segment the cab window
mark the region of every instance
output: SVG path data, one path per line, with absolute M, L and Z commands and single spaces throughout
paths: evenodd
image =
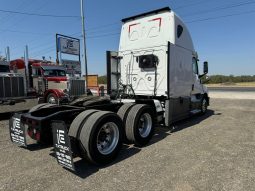
M 194 58 L 192 60 L 192 65 L 194 74 L 198 74 L 198 65 L 197 60 L 198 59 Z
M 177 28 L 177 37 L 180 38 L 183 32 L 183 27 L 180 25 L 178 25 Z
M 32 68 L 32 72 L 33 76 L 41 76 L 41 72 L 40 68 Z
M 2 73 L 6 72 L 4 73 L 10 72 L 9 67 L 8 65 L 0 65 L 0 72 L 4 72 Z

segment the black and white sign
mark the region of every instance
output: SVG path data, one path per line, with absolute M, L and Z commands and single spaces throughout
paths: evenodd
M 81 74 L 81 65 L 79 61 L 68 60 L 64 60 L 63 58 L 62 63 L 62 64 L 66 69 L 67 74 Z
M 16 114 L 9 120 L 9 124 L 10 136 L 12 142 L 19 145 L 20 146 L 27 146 L 26 141 L 25 127 L 24 126 L 21 122 L 21 114 Z
M 59 52 L 67 54 L 76 55 L 80 55 L 80 45 L 79 41 L 69 38 L 60 37 L 58 38 L 59 44 Z
M 67 131 L 65 123 L 61 121 L 55 121 L 52 123 L 53 137 L 53 145 L 55 149 L 55 153 L 58 163 L 62 166 L 71 170 L 75 171 L 72 154 L 70 140 Z

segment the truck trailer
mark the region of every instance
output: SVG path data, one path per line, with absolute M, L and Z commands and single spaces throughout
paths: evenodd
M 207 89 L 201 82 L 201 77 L 208 73 L 208 63 L 204 61 L 204 71 L 200 75 L 198 69 L 198 55 L 194 48 L 190 33 L 183 22 L 169 7 L 160 9 L 123 19 L 120 38 L 119 51 L 107 51 L 107 90 L 108 96 L 102 97 L 81 97 L 75 100 L 68 105 L 53 105 L 43 104 L 36 106 L 27 113 L 15 114 L 10 120 L 10 131 L 12 142 L 26 147 L 26 134 L 41 143 L 53 143 L 58 163 L 68 169 L 75 170 L 73 157 L 81 157 L 95 164 L 106 164 L 112 162 L 116 157 L 122 146 L 123 142 L 136 145 L 141 147 L 147 144 L 153 136 L 156 125 L 162 125 L 170 128 L 173 123 L 199 113 L 205 114 L 209 105 L 209 98 Z

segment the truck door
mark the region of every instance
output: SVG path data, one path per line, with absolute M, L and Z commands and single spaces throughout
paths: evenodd
M 202 89 L 201 82 L 199 76 L 198 63 L 196 58 L 194 56 L 192 60 L 193 74 L 193 83 L 192 90 L 191 94 L 193 95 L 197 94 L 201 94 L 203 91 L 203 87 Z
M 107 57 L 107 94 L 111 95 L 113 94 L 117 94 L 117 93 L 119 86 L 120 71 L 119 60 L 121 59 L 118 56 L 118 52 L 114 51 L 107 51 L 106 55 Z
M 182 47 L 174 45 L 175 44 L 170 44 L 169 49 L 170 54 L 169 55 L 169 61 L 170 59 L 169 68 L 169 89 L 170 91 L 169 96 L 169 100 L 166 100 L 165 107 L 165 123 L 168 127 L 172 123 L 179 120 L 186 118 L 189 114 L 190 110 L 190 95 L 192 90 L 193 84 L 193 74 L 191 62 L 192 62 L 192 52 Z

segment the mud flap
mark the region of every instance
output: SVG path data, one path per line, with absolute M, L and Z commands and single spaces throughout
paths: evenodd
M 74 166 L 72 153 L 70 139 L 68 135 L 67 129 L 65 123 L 62 121 L 53 121 L 51 125 L 52 126 L 53 136 L 53 143 L 56 159 L 57 157 L 58 164 L 64 167 L 73 171 L 75 171 L 75 167 Z
M 21 114 L 17 114 L 17 113 L 13 115 L 13 116 L 9 121 L 9 128 L 11 141 L 16 144 L 20 146 L 22 146 L 27 147 L 26 138 L 26 133 L 25 129 L 24 124 L 21 123 Z

